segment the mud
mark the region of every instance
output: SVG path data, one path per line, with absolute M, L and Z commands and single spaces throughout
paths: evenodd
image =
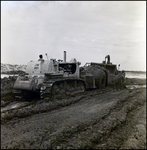
M 15 101 L 12 91 L 13 85 L 17 77 L 10 77 L 8 78 L 1 79 L 1 148 L 4 149 L 75 149 L 138 149 L 146 149 L 146 87 L 129 89 L 125 88 L 107 87 L 107 89 L 86 91 L 83 93 L 72 96 L 59 99 L 54 98 L 42 100 L 38 99 L 34 99 L 31 101 Z M 128 85 L 132 84 L 136 85 L 137 84 L 141 85 L 146 84 L 146 79 L 128 79 L 125 81 Z

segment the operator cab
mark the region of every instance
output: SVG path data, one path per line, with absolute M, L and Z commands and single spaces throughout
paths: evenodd
M 80 62 L 76 62 L 78 61 L 74 58 L 72 59 L 70 60 L 72 61 L 66 62 L 60 62 L 58 68 L 59 66 L 59 72 L 63 72 L 63 76 L 66 77 L 75 77 L 79 78 L 79 68 Z
M 68 74 L 74 74 L 76 71 L 76 64 L 74 63 L 60 63 L 59 66 L 59 71 L 68 72 L 70 73 Z

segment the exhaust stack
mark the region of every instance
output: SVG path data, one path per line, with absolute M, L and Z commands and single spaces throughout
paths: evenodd
M 64 62 L 66 62 L 66 51 L 64 51 Z
M 120 69 L 120 63 L 118 66 L 118 72 Z

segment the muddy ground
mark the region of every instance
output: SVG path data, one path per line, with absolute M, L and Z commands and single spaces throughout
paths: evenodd
M 146 149 L 146 87 L 136 88 L 133 86 L 129 88 L 108 87 L 101 90 L 98 89 L 84 92 L 70 97 L 65 97 L 61 99 L 57 99 L 55 98 L 42 100 L 38 99 L 34 99 L 30 101 L 15 101 L 13 96 L 12 89 L 14 83 L 17 77 L 10 77 L 8 78 L 1 79 L 1 148 L 4 149 L 71 149 L 140 149 Z M 146 84 L 146 79 L 131 79 L 127 78 L 125 83 L 132 85 L 142 85 Z

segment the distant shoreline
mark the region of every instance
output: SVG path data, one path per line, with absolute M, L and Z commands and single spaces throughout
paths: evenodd
M 20 71 L 9 71 L 1 72 L 1 74 L 6 74 L 11 75 L 15 74 L 13 75 L 18 74 L 24 74 L 26 72 L 24 71 L 18 70 Z
M 129 70 L 125 71 L 125 72 L 138 73 L 146 73 L 146 71 L 127 71 Z

